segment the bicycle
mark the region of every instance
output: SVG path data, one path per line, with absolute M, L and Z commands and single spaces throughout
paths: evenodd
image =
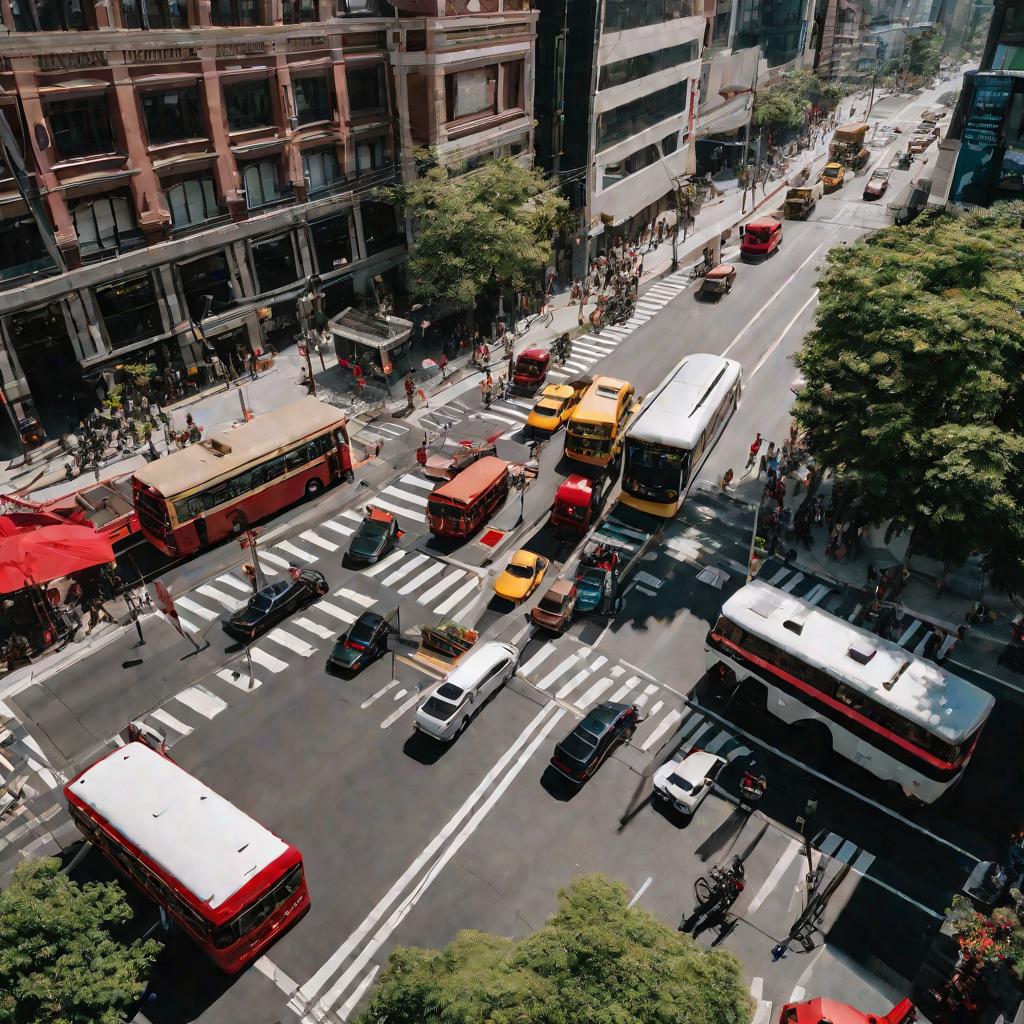
M 521 337 L 530 331 L 534 326 L 538 324 L 542 327 L 550 326 L 553 321 L 553 312 L 547 311 L 539 313 L 520 319 L 516 325 L 513 331 L 516 337 Z

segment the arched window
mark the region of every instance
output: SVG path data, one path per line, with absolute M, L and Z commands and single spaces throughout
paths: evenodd
M 254 209 L 276 203 L 283 198 L 279 181 L 279 169 L 277 161 L 265 160 L 245 165 L 243 172 L 243 181 L 246 194 L 247 209 Z
M 177 183 L 168 189 L 166 193 L 174 230 L 205 222 L 217 216 L 219 212 L 213 181 L 211 177 L 204 176 Z
M 127 196 L 117 193 L 81 201 L 71 209 L 82 255 L 86 255 L 106 249 L 119 249 L 137 244 L 141 239 L 141 234 L 136 227 L 133 208 Z

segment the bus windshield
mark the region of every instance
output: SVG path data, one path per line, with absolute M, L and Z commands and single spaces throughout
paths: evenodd
M 688 476 L 690 453 L 685 450 L 655 443 L 628 439 L 626 445 L 626 458 L 623 483 L 627 490 L 655 501 L 670 501 L 677 497 Z

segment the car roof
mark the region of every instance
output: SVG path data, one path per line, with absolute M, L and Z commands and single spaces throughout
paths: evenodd
M 599 725 L 606 729 L 614 722 L 623 711 L 627 709 L 628 705 L 620 703 L 605 702 L 593 708 L 579 724 L 576 728 L 583 728 L 589 723 L 593 725 Z
M 563 500 L 570 500 L 577 505 L 585 505 L 590 502 L 593 492 L 593 482 L 588 478 L 578 474 L 572 474 L 563 481 L 556 493 L 556 498 Z
M 353 624 L 353 627 L 360 624 L 364 624 L 374 626 L 378 625 L 384 621 L 384 617 L 378 613 L 370 611 L 365 611 L 359 616 Z
M 575 586 L 574 582 L 569 579 L 558 579 L 548 589 L 547 593 L 562 597 L 568 596 L 571 593 Z
M 688 755 L 679 762 L 674 772 L 690 781 L 704 778 L 709 770 L 715 763 L 725 759 L 704 750 L 695 751 Z
M 513 565 L 529 567 L 533 567 L 537 562 L 540 557 L 535 553 L 526 549 L 520 549 L 513 555 L 508 564 Z
M 574 393 L 574 389 L 571 386 L 562 384 L 549 384 L 544 389 L 541 395 L 542 398 L 554 398 L 563 399 L 571 397 Z
M 446 681 L 465 689 L 475 684 L 482 675 L 490 671 L 508 657 L 515 654 L 516 649 L 513 645 L 497 641 L 490 641 L 472 649 L 461 659 L 459 664 L 446 676 Z
M 530 347 L 519 354 L 519 358 L 524 358 L 536 360 L 544 360 L 549 358 L 549 354 L 548 350 L 537 347 Z

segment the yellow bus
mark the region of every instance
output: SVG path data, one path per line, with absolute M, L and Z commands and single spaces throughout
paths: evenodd
M 595 378 L 568 420 L 564 451 L 568 457 L 593 466 L 606 467 L 615 459 L 621 450 L 622 436 L 636 408 L 634 386 L 628 382 L 609 377 L 601 376 Z

